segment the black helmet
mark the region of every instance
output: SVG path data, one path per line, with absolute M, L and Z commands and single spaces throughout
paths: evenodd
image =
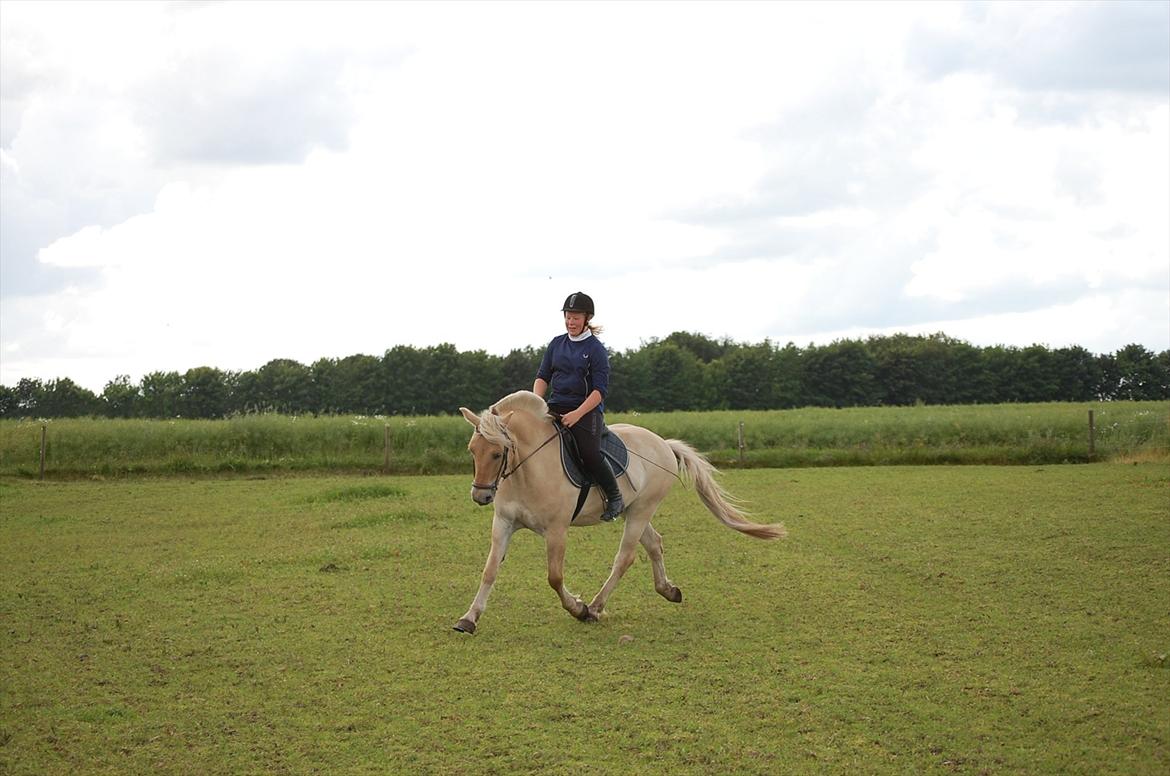
M 582 292 L 576 292 L 567 297 L 562 308 L 562 312 L 580 312 L 591 316 L 595 314 L 594 303 L 591 297 Z
M 593 315 L 593 298 L 588 294 L 578 290 L 576 294 L 571 294 L 566 298 L 564 306 L 559 310 L 563 313 L 583 313 L 586 315 Z

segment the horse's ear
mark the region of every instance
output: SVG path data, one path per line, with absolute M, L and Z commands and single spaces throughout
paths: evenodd
M 500 422 L 502 426 L 506 428 L 511 420 L 515 413 L 514 411 L 510 411 L 505 415 L 503 416 Z
M 467 408 L 463 407 L 460 407 L 460 411 L 465 419 L 471 424 L 478 429 L 481 422 L 479 416 Z

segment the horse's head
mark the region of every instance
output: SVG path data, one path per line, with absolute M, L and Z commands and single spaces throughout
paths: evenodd
M 495 409 L 480 416 L 461 406 L 460 410 L 466 420 L 476 428 L 467 447 L 474 460 L 474 477 L 471 493 L 473 500 L 481 506 L 489 504 L 494 500 L 496 491 L 506 472 L 509 453 L 514 447 L 506 429 L 514 413 L 510 412 L 500 416 Z

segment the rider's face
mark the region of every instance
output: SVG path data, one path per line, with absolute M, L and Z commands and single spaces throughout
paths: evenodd
M 566 311 L 564 315 L 566 331 L 572 336 L 579 336 L 584 329 L 587 321 L 584 313 L 578 312 Z

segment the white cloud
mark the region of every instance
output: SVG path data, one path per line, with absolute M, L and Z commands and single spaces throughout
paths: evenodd
M 998 345 L 1022 347 L 1038 344 L 1054 348 L 1081 346 L 1094 353 L 1111 353 L 1121 348 L 1116 343 L 1140 343 L 1150 341 L 1149 321 L 1170 321 L 1170 297 L 1163 291 L 1152 289 L 1138 289 L 1109 294 L 1092 294 L 1068 304 L 1054 305 L 1024 312 L 1001 313 L 950 319 L 943 318 L 897 327 L 858 327 L 829 331 L 803 332 L 786 338 L 802 345 L 809 342 L 824 344 L 843 338 L 861 338 L 906 333 L 914 335 L 927 335 L 939 332 L 985 346 Z
M 937 246 L 913 265 L 914 276 L 906 289 L 911 296 L 931 296 L 953 302 L 1008 282 L 1041 284 L 1072 278 L 1094 289 L 1112 281 L 1156 282 L 1170 270 L 1170 242 L 1164 214 L 1170 211 L 1169 109 L 1164 105 L 1133 114 L 1139 126 L 1021 127 L 1011 111 L 989 111 L 990 116 L 967 112 L 959 122 L 943 126 L 936 139 L 918 151 L 919 162 L 934 169 L 932 190 L 917 204 L 922 216 L 937 232 Z M 1068 177 L 1069 158 L 1095 171 L 1078 185 Z
M 543 342 L 557 331 L 556 311 L 565 294 L 582 288 L 596 297 L 611 347 L 622 349 L 683 329 L 742 340 L 818 340 L 845 332 L 943 329 L 981 344 L 1078 334 L 1084 346 L 1108 352 L 1134 340 L 1156 349 L 1170 347 L 1167 310 L 1154 299 L 1170 285 L 1170 115 L 1166 98 L 1143 90 L 1077 85 L 1076 108 L 1066 119 L 1050 108 L 1073 96 L 1012 78 L 1020 68 L 990 65 L 978 33 L 991 29 L 1029 43 L 1039 16 L 998 6 L 982 21 L 951 4 L 281 4 L 82 4 L 52 12 L 39 4 L 6 5 L 3 29 L 3 285 L 52 272 L 57 291 L 5 293 L 0 315 L 0 382 L 67 375 L 96 390 L 117 374 L 199 366 L 247 370 L 278 356 L 303 360 L 445 341 L 496 352 Z M 1076 55 L 1083 18 L 1064 6 L 1045 12 L 1048 26 L 1074 25 L 1060 56 Z M 960 58 L 942 62 L 939 41 L 961 41 Z M 1138 56 L 1114 78 L 1144 79 Z

